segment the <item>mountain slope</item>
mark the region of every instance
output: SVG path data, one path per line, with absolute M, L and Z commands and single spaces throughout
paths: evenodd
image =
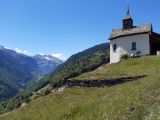
M 35 71 L 38 66 L 36 62 L 30 57 L 20 54 L 19 54 L 14 51 L 7 49 L 6 49 L 1 46 L 0 53 L 0 82 L 1 80 L 0 89 L 0 101 L 7 99 L 15 95 L 21 89 L 25 87 L 24 85 L 29 81 L 33 79 L 34 76 L 33 76 L 32 72 Z
M 97 45 L 71 56 L 68 60 L 61 65 L 52 73 L 50 78 L 52 83 L 52 85 L 53 87 L 58 86 L 60 86 L 64 84 L 67 79 L 77 76 L 85 72 L 90 71 L 95 69 L 103 64 L 108 63 L 109 61 L 109 43 L 105 43 L 103 44 Z
M 133 59 L 116 64 L 104 65 L 92 72 L 86 73 L 85 76 L 92 75 L 97 78 L 101 78 L 101 74 L 103 78 L 114 77 L 135 75 L 144 74 L 148 76 L 139 80 L 113 86 L 109 87 L 95 88 L 88 88 L 80 87 L 66 88 L 63 92 L 51 94 L 45 97 L 42 97 L 34 101 L 30 104 L 25 107 L 21 108 L 10 113 L 2 116 L 1 115 L 0 119 L 5 120 L 20 120 L 24 119 L 39 120 L 39 119 L 44 120 L 50 120 L 48 119 L 55 120 L 85 120 L 83 119 L 92 120 L 102 120 L 106 119 L 111 120 L 159 120 L 160 112 L 160 68 L 160 57 L 156 56 L 152 56 L 148 57 L 145 57 L 137 59 Z
M 55 69 L 57 66 L 61 64 L 59 59 L 53 58 L 50 60 L 44 59 L 40 61 L 45 61 L 45 68 L 41 66 L 40 67 L 39 60 L 36 60 L 35 57 L 28 56 L 26 55 L 20 54 L 12 50 L 4 48 L 3 46 L 0 46 L 0 86 L 0 102 L 7 99 L 12 97 L 16 95 L 20 90 L 26 87 L 26 85 L 32 81 L 34 81 L 38 79 L 43 75 L 48 73 Z M 44 69 L 43 71 L 40 69 Z

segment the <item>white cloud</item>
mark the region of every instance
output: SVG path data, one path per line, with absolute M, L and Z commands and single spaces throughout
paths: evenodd
M 63 57 L 62 56 L 62 54 L 60 53 L 55 53 L 51 55 L 54 57 L 59 58 Z
M 37 53 L 40 55 L 46 55 L 43 53 Z
M 29 52 L 28 51 L 19 49 L 20 48 L 15 48 L 15 50 L 18 54 L 19 53 L 31 56 L 33 54 Z
M 53 53 L 52 56 L 62 60 L 64 61 L 68 58 L 64 56 L 63 57 L 62 53 Z

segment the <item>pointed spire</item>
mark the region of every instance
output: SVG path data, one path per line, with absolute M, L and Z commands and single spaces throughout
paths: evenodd
M 128 3 L 128 6 L 127 15 L 130 15 L 130 7 Z
M 130 14 L 130 7 L 128 2 L 127 8 L 128 6 L 127 13 L 124 19 L 128 19 L 132 18 Z

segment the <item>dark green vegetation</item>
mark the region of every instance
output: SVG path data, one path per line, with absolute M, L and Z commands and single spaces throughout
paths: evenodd
M 19 107 L 22 102 L 29 102 L 31 101 L 30 97 L 34 91 L 35 92 L 42 88 L 51 82 L 52 86 L 53 87 L 62 86 L 65 82 L 65 80 L 69 79 L 69 78 L 77 76 L 85 72 L 95 69 L 103 64 L 108 63 L 109 61 L 109 53 L 108 55 L 109 47 L 109 43 L 104 43 L 106 44 L 101 44 L 88 49 L 72 56 L 64 63 L 57 68 L 51 75 L 48 75 L 44 77 L 40 80 L 34 83 L 30 86 L 24 91 L 13 98 L 7 101 L 2 103 L 0 106 L 1 110 L 0 113 L 2 113 L 10 111 L 18 107 Z M 46 90 L 44 94 L 42 92 L 41 96 L 42 95 L 49 93 Z
M 14 51 L 0 47 L 0 102 L 13 96 L 17 94 L 17 92 L 21 89 L 25 88 L 25 86 L 28 82 L 34 78 L 35 74 L 34 72 L 38 66 L 36 62 L 30 57 L 20 54 L 18 54 Z
M 25 120 L 23 119 L 32 120 L 107 120 L 105 119 L 112 120 L 160 120 L 160 57 L 156 56 L 149 56 L 151 57 L 146 57 L 124 61 L 120 63 L 116 64 L 104 65 L 97 69 L 92 72 L 86 73 L 78 77 L 77 76 L 77 80 L 86 79 L 93 77 L 97 79 L 106 78 L 115 78 L 125 76 L 146 75 L 148 76 L 137 81 L 128 82 L 123 84 L 121 84 L 114 86 L 102 88 L 86 88 L 80 87 L 66 88 L 61 94 L 57 93 L 51 94 L 47 96 L 37 99 L 26 106 L 27 107 L 20 108 L 12 112 L 7 114 L 0 117 L 0 120 Z
M 55 72 L 51 74 L 51 82 L 53 87 L 60 86 L 64 84 L 66 80 L 70 78 L 75 77 L 81 74 L 95 69 L 103 64 L 108 63 L 109 61 L 109 43 L 104 43 L 106 44 L 101 44 L 88 49 L 84 51 L 74 55 L 70 57 L 67 61 L 57 68 Z
M 36 82 L 32 83 L 33 84 L 27 87 L 22 91 L 15 96 L 3 102 L 1 102 L 0 107 L 0 114 L 4 114 L 3 113 L 11 111 L 21 106 L 22 103 L 27 103 L 31 102 L 31 98 L 30 98 L 33 94 L 33 92 L 35 92 L 49 84 L 49 80 L 48 77 L 50 76 L 46 76 L 44 77 L 40 80 Z M 38 96 L 41 96 L 46 95 L 43 93 Z

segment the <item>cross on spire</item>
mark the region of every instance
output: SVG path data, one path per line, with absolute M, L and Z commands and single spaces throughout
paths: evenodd
M 130 15 L 130 7 L 128 3 L 128 8 L 127 15 Z
M 131 18 L 130 11 L 130 7 L 128 2 L 128 4 L 127 7 L 128 5 L 127 12 L 127 13 L 124 19 L 130 19 Z

